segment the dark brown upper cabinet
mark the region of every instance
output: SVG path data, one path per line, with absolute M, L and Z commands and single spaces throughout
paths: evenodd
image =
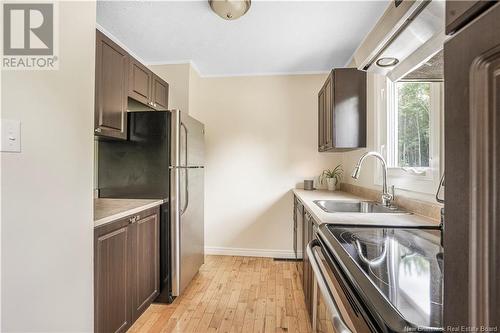
M 96 30 L 96 54 L 95 97 L 95 134 L 101 137 L 127 140 L 127 111 L 163 111 L 168 110 L 168 96 L 169 88 L 168 83 L 155 74 L 144 65 L 131 56 L 127 52 L 98 30 Z
M 156 75 L 153 75 L 152 84 L 152 97 L 153 107 L 158 110 L 168 110 L 168 99 L 169 87 L 167 83 Z
M 333 70 L 328 76 L 323 86 L 318 94 L 318 151 L 323 152 L 348 150 L 366 147 L 366 72 L 358 70 L 354 68 L 339 68 Z
M 134 100 L 137 101 L 151 109 L 156 110 L 168 110 L 168 83 L 163 80 L 138 61 L 130 56 L 129 75 L 129 86 L 128 96 Z M 136 109 L 137 105 L 133 108 Z
M 454 33 L 478 16 L 488 8 L 498 2 L 493 0 L 478 0 L 472 1 L 457 0 L 453 1 L 446 1 L 446 14 L 445 18 L 446 22 L 446 34 L 452 34 Z
M 129 87 L 128 96 L 143 104 L 152 105 L 152 80 L 153 74 L 148 68 L 138 61 L 131 57 L 130 56 L 129 69 Z
M 95 87 L 95 134 L 101 136 L 119 139 L 126 139 L 127 135 L 127 111 L 128 53 L 100 32 L 96 32 L 96 64 Z

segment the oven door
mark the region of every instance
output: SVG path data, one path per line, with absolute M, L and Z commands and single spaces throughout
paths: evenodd
M 320 242 L 316 239 L 307 245 L 307 251 L 314 274 L 313 311 L 313 332 L 322 333 L 363 333 L 372 331 L 358 311 L 354 310 L 341 287 L 325 256 Z

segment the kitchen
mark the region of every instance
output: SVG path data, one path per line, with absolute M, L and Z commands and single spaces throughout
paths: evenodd
M 171 332 L 396 332 L 419 331 L 496 331 L 500 317 L 498 305 L 498 250 L 496 162 L 496 74 L 500 24 L 500 4 L 496 1 L 375 1 L 275 2 L 233 1 L 147 2 L 106 1 L 52 2 L 50 7 L 3 2 L 5 35 L 1 77 L 2 133 L 1 332 Z M 7 68 L 9 57 L 23 57 L 13 46 L 16 14 L 27 9 L 45 15 L 47 7 L 54 11 L 42 22 L 54 22 L 52 49 L 57 69 Z M 34 30 L 24 39 L 44 43 L 47 30 Z M 37 13 L 26 19 L 32 30 Z

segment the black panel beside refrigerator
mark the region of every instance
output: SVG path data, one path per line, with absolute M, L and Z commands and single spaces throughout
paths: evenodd
M 170 125 L 171 115 L 169 111 L 128 112 L 128 141 L 110 141 L 102 140 L 98 141 L 98 179 L 99 197 L 108 198 L 159 199 L 164 199 L 165 203 L 160 206 L 160 294 L 155 302 L 171 303 L 173 299 L 171 293 L 172 288 L 171 263 L 171 237 L 170 214 L 170 165 L 171 129 Z

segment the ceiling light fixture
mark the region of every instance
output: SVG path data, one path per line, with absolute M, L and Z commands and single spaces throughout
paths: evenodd
M 380 67 L 390 67 L 394 66 L 399 63 L 399 60 L 397 58 L 391 57 L 382 57 L 384 58 L 379 58 L 376 62 L 376 64 Z
M 251 0 L 208 0 L 210 6 L 214 12 L 222 18 L 228 20 L 234 20 L 239 18 L 245 14 L 249 9 L 251 5 Z

